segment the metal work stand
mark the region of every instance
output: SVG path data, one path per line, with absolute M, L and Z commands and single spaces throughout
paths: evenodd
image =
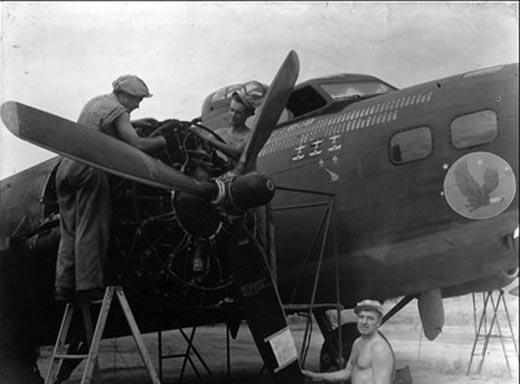
M 178 329 L 187 344 L 185 352 L 177 354 L 163 354 L 162 341 L 162 332 L 158 330 L 158 344 L 159 366 L 159 375 L 162 381 L 163 377 L 163 366 L 162 361 L 166 359 L 179 358 L 183 358 L 183 361 L 179 378 L 179 383 L 182 383 L 186 366 L 188 361 L 200 382 L 204 382 L 191 356 L 191 352 L 193 352 L 210 377 L 213 378 L 213 374 L 194 345 L 194 338 L 197 327 L 195 325 L 191 331 L 189 337 L 182 328 Z M 229 340 L 228 342 L 228 350 L 229 348 Z
M 179 327 L 179 331 L 187 344 L 186 349 L 184 353 L 165 355 L 163 354 L 162 341 L 162 332 L 158 330 L 158 345 L 159 367 L 159 374 L 161 381 L 163 378 L 163 364 L 161 360 L 175 358 L 183 358 L 182 368 L 179 377 L 179 383 L 182 383 L 187 363 L 189 363 L 197 376 L 199 382 L 204 382 L 191 356 L 191 352 L 193 352 L 207 373 L 210 377 L 211 383 L 213 380 L 213 374 L 201 355 L 194 346 L 194 338 L 197 326 L 194 326 L 191 331 L 189 337 L 183 329 Z M 226 324 L 226 350 L 227 382 L 229 383 L 231 379 L 230 352 L 230 328 L 228 324 Z
M 54 383 L 56 373 L 65 359 L 77 359 L 81 360 L 86 359 L 81 384 L 88 384 L 99 381 L 98 357 L 101 340 L 114 294 L 116 294 L 137 346 L 148 371 L 152 383 L 156 384 L 160 384 L 151 360 L 123 290 L 121 286 L 107 286 L 103 300 L 96 301 L 89 303 L 67 303 L 60 328 L 54 348 L 45 382 L 45 384 L 50 384 Z M 78 306 L 81 311 L 84 323 L 87 342 L 89 346 L 88 354 L 73 354 L 63 353 L 67 339 L 67 336 L 72 320 L 73 315 Z M 94 332 L 92 334 L 92 319 L 90 310 L 90 306 L 95 304 L 101 304 L 101 307 Z
M 319 226 L 316 231 L 310 248 L 301 267 L 299 275 L 292 292 L 289 302 L 292 302 L 295 296 L 313 252 L 319 242 L 319 260 L 316 268 L 312 294 L 308 305 L 303 305 L 299 310 L 290 306 L 285 306 L 285 310 L 304 313 L 307 318 L 307 322 L 303 341 L 300 352 L 300 363 L 304 367 L 312 335 L 312 314 L 322 319 L 318 324 L 325 338 L 330 336 L 332 327 L 325 313 L 329 309 L 336 309 L 338 321 L 337 348 L 338 346 L 339 356 L 343 356 L 342 345 L 342 332 L 340 323 L 342 306 L 340 296 L 339 254 L 338 252 L 336 228 L 333 224 L 334 219 L 333 214 L 335 202 L 335 198 L 334 194 L 318 191 L 297 189 L 281 187 L 276 188 L 290 192 L 303 193 L 319 196 L 323 196 L 324 200 L 320 202 L 275 208 L 276 212 L 277 211 L 318 207 L 324 207 L 324 213 Z M 331 237 L 336 265 L 335 285 L 336 303 L 316 305 L 315 300 L 319 280 L 326 246 L 329 236 Z M 327 324 L 326 329 L 320 324 Z
M 481 356 L 476 373 L 480 374 L 484 362 L 489 344 L 490 338 L 497 338 L 500 340 L 509 375 L 511 378 L 511 369 L 508 357 L 508 353 L 504 339 L 512 339 L 517 362 L 519 357 L 515 336 L 514 335 L 509 313 L 505 299 L 503 290 L 499 290 L 496 300 L 496 302 L 492 292 L 483 293 L 483 309 L 478 328 L 476 328 L 476 333 L 467 372 L 469 376 L 474 357 Z M 501 327 L 498 315 L 503 311 L 499 308 L 501 303 L 507 322 L 507 326 L 509 330 L 509 335 L 504 334 L 505 329 Z M 482 349 L 480 353 L 476 353 L 477 345 L 483 339 Z M 476 326 L 476 310 L 475 293 L 473 293 L 473 304 L 475 312 L 475 328 Z M 496 324 L 497 333 L 492 333 Z M 489 315 L 491 318 L 488 328 Z M 488 311 L 488 305 L 491 307 Z

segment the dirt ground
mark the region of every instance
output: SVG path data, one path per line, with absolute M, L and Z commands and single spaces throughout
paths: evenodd
M 491 338 L 480 373 L 476 372 L 482 356 L 474 356 L 470 374 L 466 375 L 475 338 L 475 317 L 471 295 L 464 297 L 446 300 L 445 305 L 446 324 L 441 335 L 433 342 L 428 341 L 422 333 L 416 307 L 413 303 L 404 308 L 399 314 L 382 326 L 381 330 L 391 342 L 396 354 L 397 368 L 409 366 L 414 384 L 517 384 L 519 380 L 517 355 L 511 338 L 503 340 L 511 370 L 509 375 L 503 348 L 499 338 Z M 163 359 L 162 384 L 176 383 L 271 383 L 269 376 L 262 368 L 263 364 L 259 357 L 246 324 L 242 325 L 236 339 L 231 339 L 229 348 L 231 369 L 228 376 L 227 366 L 226 329 L 223 324 L 196 328 L 194 346 L 209 369 L 204 368 L 196 354 L 190 353 L 193 364 L 187 363 L 182 377 L 183 358 Z M 126 383 L 130 384 L 151 382 L 131 337 L 110 340 L 104 340 L 102 344 L 100 364 L 103 383 L 118 384 Z M 184 354 L 187 345 L 178 330 L 163 332 L 163 355 Z M 315 323 L 305 365 L 306 369 L 319 370 L 319 353 L 323 339 Z M 302 317 L 290 316 L 289 323 L 298 348 L 300 347 L 304 336 L 305 323 Z M 518 346 L 518 302 L 516 297 L 507 297 L 507 303 L 515 339 Z M 158 373 L 158 334 L 144 335 L 145 343 Z M 43 377 L 46 373 L 52 347 L 43 347 L 38 365 Z M 498 318 L 502 333 L 510 337 L 507 318 L 501 313 Z M 79 384 L 81 380 L 81 369 L 76 369 L 66 384 Z M 476 312 L 477 326 L 480 319 L 480 308 Z M 483 343 L 483 339 L 475 350 L 480 353 Z M 498 334 L 496 324 L 491 334 Z M 488 327 L 491 322 L 490 316 L 487 321 Z M 480 300 L 477 295 L 477 309 Z M 190 329 L 185 329 L 189 336 Z

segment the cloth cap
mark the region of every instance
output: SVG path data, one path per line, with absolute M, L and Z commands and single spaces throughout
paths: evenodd
M 383 305 L 379 302 L 375 300 L 372 300 L 368 299 L 357 303 L 356 308 L 355 306 L 354 312 L 357 314 L 362 311 L 369 311 L 378 312 L 382 317 L 383 313 Z
M 143 80 L 134 75 L 123 75 L 116 79 L 112 84 L 114 91 L 121 91 L 134 96 L 146 98 L 153 96 L 150 94 L 148 88 Z
M 238 98 L 242 104 L 246 106 L 247 110 L 252 114 L 254 114 L 256 106 L 256 100 L 250 95 L 246 93 L 234 91 L 232 95 L 238 97 Z

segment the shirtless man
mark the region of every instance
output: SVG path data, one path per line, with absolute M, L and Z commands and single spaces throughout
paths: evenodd
M 245 93 L 234 92 L 230 103 L 229 110 L 230 126 L 221 128 L 214 131 L 227 143 L 224 143 L 208 135 L 204 135 L 204 139 L 210 142 L 216 148 L 222 152 L 236 163 L 240 159 L 241 155 L 244 150 L 252 131 L 245 123 L 247 119 L 255 113 L 255 100 L 249 95 Z
M 357 327 L 361 336 L 354 341 L 350 357 L 345 368 L 336 372 L 316 373 L 305 370 L 302 371 L 308 382 L 341 383 L 351 378 L 351 384 L 392 384 L 395 369 L 393 352 L 389 344 L 381 335 L 378 331 L 383 315 L 383 307 L 378 301 L 372 300 L 364 300 L 356 305 L 354 310 L 358 317 Z

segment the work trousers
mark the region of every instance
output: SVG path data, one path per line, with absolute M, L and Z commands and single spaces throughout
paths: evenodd
M 272 208 L 270 204 L 256 208 L 254 211 L 255 228 L 254 233 L 257 240 L 264 251 L 272 274 L 275 279 L 277 278 L 276 254 L 275 250 L 273 214 Z
M 65 157 L 61 162 L 57 171 L 56 184 L 60 216 L 61 237 L 59 247 L 56 268 L 56 276 L 55 285 L 59 287 L 84 290 L 104 287 L 103 263 L 106 256 L 110 233 L 110 194 L 107 176 L 101 171 Z

